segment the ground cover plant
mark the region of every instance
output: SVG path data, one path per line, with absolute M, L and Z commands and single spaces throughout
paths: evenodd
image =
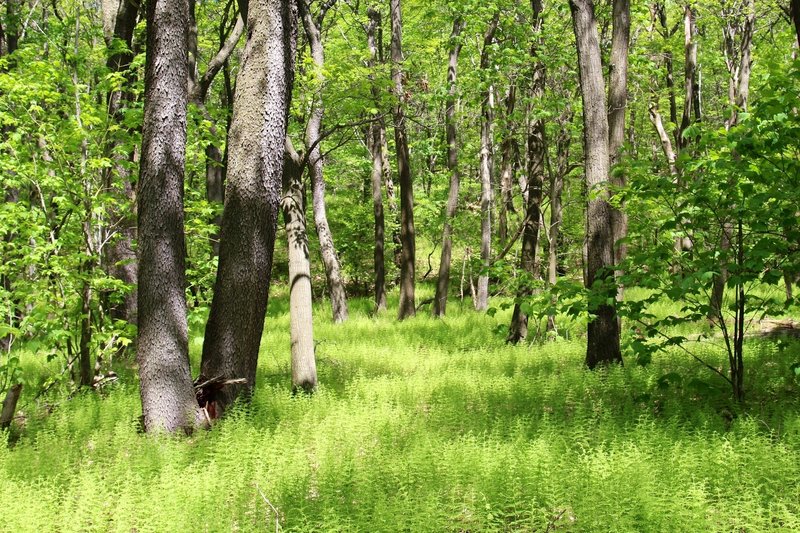
M 368 300 L 353 300 L 348 324 L 333 326 L 323 306 L 315 307 L 320 388 L 314 396 L 292 395 L 289 368 L 288 305 L 281 297 L 271 305 L 258 371 L 259 384 L 250 405 L 239 405 L 209 431 L 198 431 L 188 438 L 152 437 L 141 433 L 138 384 L 132 372 L 101 394 L 80 393 L 45 410 L 26 408 L 25 431 L 15 443 L 0 447 L 0 492 L 13 503 L 13 511 L 0 514 L 0 530 L 11 531 L 305 531 L 759 531 L 800 529 L 800 391 L 791 365 L 800 359 L 800 345 L 790 339 L 775 341 L 748 340 L 747 404 L 736 405 L 724 384 L 680 351 L 660 352 L 647 367 L 632 364 L 592 372 L 583 367 L 583 342 L 579 339 L 515 346 L 506 345 L 503 331 L 489 332 L 509 318 L 502 310 L 492 317 L 453 305 L 444 321 L 423 316 L 399 323 L 386 314 L 373 317 Z M 710 345 L 700 348 L 710 364 L 723 365 L 725 352 Z M 203 339 L 196 334 L 189 343 L 196 364 Z M 37 358 L 27 353 L 21 364 L 33 376 Z

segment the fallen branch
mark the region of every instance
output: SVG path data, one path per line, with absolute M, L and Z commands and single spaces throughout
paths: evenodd
M 280 518 L 279 511 L 275 507 L 264 494 L 256 482 L 255 486 L 258 492 L 262 498 L 267 504 L 275 514 L 275 529 L 276 533 L 278 533 L 280 529 L 279 518 Z

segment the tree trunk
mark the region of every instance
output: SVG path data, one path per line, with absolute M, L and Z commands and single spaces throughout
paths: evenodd
M 376 313 L 385 310 L 387 305 L 386 299 L 385 238 L 385 220 L 382 193 L 383 181 L 382 119 L 370 124 L 368 134 L 368 146 L 372 160 L 371 187 L 373 204 L 374 224 L 374 265 L 375 275 L 374 296 Z M 367 11 L 369 22 L 367 26 L 367 38 L 370 55 L 368 66 L 373 72 L 379 59 L 379 52 L 376 34 L 381 26 L 381 13 L 376 9 L 369 7 Z M 371 74 L 371 94 L 376 106 L 380 105 L 380 89 L 374 79 L 374 74 Z
M 222 219 L 219 262 L 212 304 L 203 347 L 202 374 L 208 378 L 245 379 L 246 384 L 225 387 L 216 400 L 220 414 L 243 390 L 249 394 L 255 384 L 257 361 L 268 298 L 284 161 L 284 148 L 288 110 L 291 96 L 296 38 L 296 13 L 292 2 L 285 0 L 255 0 L 247 6 L 247 39 L 242 57 L 233 104 L 233 116 L 228 142 L 229 155 L 225 205 Z
M 485 311 L 488 307 L 488 290 L 489 282 L 488 269 L 491 263 L 491 210 L 493 194 L 492 180 L 493 170 L 493 142 L 492 135 L 494 112 L 494 86 L 490 84 L 483 90 L 481 105 L 480 163 L 481 201 L 481 258 L 484 271 L 478 276 L 477 292 L 474 296 L 474 305 L 476 310 Z M 480 69 L 485 72 L 489 69 L 489 52 L 499 21 L 499 10 L 494 15 L 484 35 L 480 61 Z
M 545 123 L 543 119 L 534 119 L 530 122 L 527 138 L 527 196 L 525 216 L 523 223 L 522 246 L 520 265 L 526 279 L 521 280 L 506 342 L 515 344 L 527 337 L 528 327 L 528 317 L 522 310 L 520 301 L 532 294 L 530 282 L 535 275 L 536 265 L 536 253 L 538 246 L 540 226 L 542 191 L 544 178 L 546 150 L 545 135 Z M 536 37 L 530 51 L 531 59 L 534 65 L 531 83 L 531 101 L 536 105 L 540 102 L 544 94 L 546 73 L 544 65 L 539 57 L 539 48 L 542 42 L 541 34 L 543 26 L 542 12 L 544 2 L 532 0 L 534 18 L 533 23 L 533 32 Z
M 134 30 L 137 22 L 139 3 L 127 0 L 104 2 L 104 18 L 112 30 L 107 41 L 108 47 L 112 52 L 107 61 L 107 67 L 113 72 L 123 74 L 127 82 L 107 95 L 108 119 L 118 124 L 124 124 L 124 108 L 130 103 L 131 97 L 128 88 L 130 74 L 128 72 L 134 56 L 132 51 Z M 136 239 L 136 221 L 130 209 L 111 208 L 109 215 L 109 226 L 117 231 L 117 236 L 104 248 L 108 274 L 132 287 L 121 304 L 113 307 L 111 311 L 112 316 L 135 324 L 137 320 L 138 306 L 136 285 L 138 281 L 138 263 L 136 251 L 133 244 Z M 129 169 L 131 156 L 126 147 L 126 138 L 133 132 L 123 131 L 111 137 L 105 151 L 113 161 L 112 165 L 104 174 L 105 186 L 117 196 L 124 199 L 131 206 L 135 205 L 136 195 Z
M 147 49 L 145 73 L 145 95 L 138 205 L 139 250 L 140 254 L 138 355 L 144 423 L 146 431 L 174 431 L 180 428 L 193 428 L 201 420 L 191 381 L 188 351 L 187 305 L 185 297 L 183 191 L 186 134 L 187 82 L 187 35 L 189 20 L 189 4 L 187 0 L 154 0 L 147 4 Z
M 791 0 L 791 5 L 790 7 L 791 15 L 794 25 L 796 33 L 798 45 L 800 48 L 800 0 Z
M 304 204 L 302 176 L 303 169 L 302 161 L 287 136 L 283 180 L 284 195 L 282 201 L 283 215 L 288 244 L 288 257 L 290 305 L 291 366 L 293 391 L 313 392 L 317 385 L 317 379 L 313 335 L 311 274 Z
M 506 130 L 501 149 L 502 155 L 500 182 L 500 197 L 498 213 L 498 235 L 501 243 L 505 244 L 508 239 L 508 213 L 514 211 L 513 197 L 512 193 L 514 177 L 515 161 L 515 123 L 513 116 L 516 104 L 516 81 L 511 79 L 505 101 Z
M 9 388 L 2 404 L 2 409 L 0 412 L 0 430 L 8 429 L 14 417 L 15 410 L 22 391 L 23 385 L 21 384 L 15 384 Z
M 312 207 L 316 229 L 320 242 L 320 249 L 323 263 L 325 268 L 332 308 L 333 320 L 336 324 L 343 322 L 348 318 L 348 308 L 339 259 L 336 252 L 332 234 L 327 220 L 325 194 L 325 186 L 321 145 L 322 125 L 324 106 L 321 95 L 314 102 L 306 128 L 306 145 L 309 152 L 308 157 L 312 194 Z M 300 14 L 314 64 L 317 91 L 321 94 L 325 79 L 324 72 L 324 53 L 321 38 L 321 29 L 325 11 L 334 2 L 326 3 L 319 14 L 314 18 L 310 12 L 308 0 L 299 0 Z
M 614 250 L 611 208 L 608 202 L 609 156 L 608 131 L 602 67 L 593 2 L 589 0 L 570 0 L 571 9 L 578 53 L 579 73 L 583 107 L 585 164 L 586 185 L 589 196 L 587 211 L 587 237 L 586 286 L 591 290 L 589 310 L 595 317 L 588 324 L 586 364 L 589 368 L 594 368 L 599 364 L 621 362 L 619 326 L 614 299 L 616 292 L 614 285 Z
M 403 84 L 402 25 L 401 7 L 400 0 L 390 0 L 392 76 L 396 100 L 394 111 L 394 121 L 395 141 L 400 191 L 400 241 L 402 246 L 401 257 L 400 296 L 398 318 L 402 320 L 415 315 L 415 233 L 413 208 L 414 204 L 413 183 L 410 168 L 410 159 L 406 133 L 405 114 L 405 93 Z
M 609 108 L 608 113 L 610 168 L 614 170 L 611 175 L 612 191 L 626 187 L 626 178 L 620 168 L 613 169 L 621 162 L 625 131 L 625 114 L 627 106 L 627 85 L 628 55 L 630 35 L 630 0 L 613 0 L 613 24 L 611 54 L 609 66 Z M 614 263 L 618 266 L 626 256 L 627 246 L 619 241 L 627 236 L 628 220 L 622 204 L 611 210 L 614 247 Z M 623 288 L 620 283 L 616 297 L 621 301 L 623 297 Z M 616 274 L 618 278 L 623 273 L 618 270 Z
M 442 248 L 435 296 L 433 304 L 433 316 L 440 317 L 445 316 L 450 280 L 450 270 L 452 258 L 452 224 L 457 210 L 460 184 L 460 176 L 458 166 L 458 152 L 457 129 L 455 117 L 455 111 L 457 87 L 456 83 L 457 79 L 458 58 L 462 47 L 460 35 L 466 25 L 463 18 L 458 16 L 454 21 L 450 38 L 451 46 L 449 56 L 447 79 L 449 90 L 446 102 L 446 136 L 448 148 L 447 166 L 450 173 L 450 182 L 443 229 L 442 234 Z
M 550 202 L 550 219 L 548 257 L 548 286 L 552 288 L 557 283 L 558 263 L 558 242 L 560 234 L 560 228 L 562 221 L 562 196 L 565 178 L 569 170 L 569 152 L 572 138 L 570 128 L 573 117 L 572 109 L 568 106 L 559 118 L 559 133 L 556 138 L 557 168 L 551 175 L 549 196 Z M 556 331 L 555 316 L 552 312 L 548 316 L 547 331 Z M 552 303 L 556 303 L 554 296 Z
M 741 4 L 733 7 L 731 11 L 723 9 L 722 17 L 725 22 L 723 29 L 725 62 L 729 75 L 729 96 L 730 116 L 725 123 L 726 130 L 735 126 L 738 122 L 739 110 L 747 111 L 751 65 L 751 48 L 755 19 L 755 10 L 753 0 L 748 0 Z M 720 272 L 714 279 L 710 301 L 709 318 L 722 320 L 722 310 L 725 288 L 728 276 L 727 261 L 725 257 L 731 247 L 733 228 L 730 222 L 724 222 L 722 228 L 719 248 L 722 253 L 722 258 L 719 267 Z M 736 6 L 741 11 L 735 12 Z
M 689 139 L 685 138 L 684 133 L 687 128 L 691 125 L 692 121 L 691 117 L 693 108 L 697 111 L 694 104 L 698 98 L 697 65 L 697 41 L 696 43 L 697 30 L 695 22 L 695 14 L 691 6 L 688 3 L 684 8 L 684 39 L 685 61 L 684 91 L 685 95 L 683 112 L 679 129 L 678 144 L 681 151 L 687 147 L 689 143 Z M 696 114 L 695 118 L 699 119 Z

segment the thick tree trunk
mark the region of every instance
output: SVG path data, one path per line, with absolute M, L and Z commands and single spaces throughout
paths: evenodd
M 603 76 L 594 6 L 592 0 L 570 0 L 570 4 L 577 46 L 581 90 L 583 105 L 585 168 L 586 187 L 590 197 L 587 209 L 587 237 L 586 286 L 591 290 L 589 311 L 595 316 L 588 324 L 586 364 L 589 368 L 594 368 L 599 364 L 621 362 L 619 324 L 616 315 L 614 277 L 614 253 L 611 208 L 608 201 L 609 157 L 608 131 Z
M 394 121 L 395 141 L 400 190 L 400 240 L 402 247 L 400 262 L 400 294 L 398 318 L 401 320 L 415 315 L 415 233 L 413 208 L 414 204 L 413 185 L 410 167 L 410 160 L 405 121 L 405 96 L 402 67 L 403 58 L 402 51 L 402 21 L 400 0 L 390 0 L 390 12 L 392 37 L 391 44 L 392 75 L 396 100 L 394 111 Z
M 181 428 L 192 428 L 201 421 L 199 408 L 195 399 L 189 368 L 187 310 L 185 297 L 183 191 L 186 133 L 187 83 L 187 35 L 189 20 L 189 5 L 187 0 L 155 0 L 147 4 L 147 51 L 145 73 L 145 100 L 138 205 L 139 248 L 141 264 L 138 292 L 139 304 L 138 355 L 144 423 L 147 431 L 163 430 L 171 432 Z
M 368 133 L 368 146 L 372 160 L 371 187 L 373 204 L 374 224 L 374 267 L 375 275 L 374 296 L 376 313 L 385 310 L 387 305 L 386 298 L 385 237 L 385 219 L 382 194 L 384 169 L 383 168 L 382 131 L 383 123 L 381 119 L 370 125 Z M 376 9 L 369 7 L 367 11 L 369 22 L 367 26 L 367 38 L 370 55 L 368 66 L 371 70 L 375 69 L 380 56 L 376 34 L 381 28 L 381 13 Z M 380 89 L 374 79 L 374 74 L 371 74 L 371 93 L 376 106 L 380 104 Z
M 21 394 L 23 386 L 22 384 L 15 384 L 9 388 L 2 404 L 2 410 L 0 410 L 0 430 L 7 429 L 10 425 L 15 413 L 17 404 Z
M 492 179 L 493 173 L 493 132 L 494 106 L 494 87 L 490 83 L 482 92 L 481 111 L 480 157 L 479 168 L 481 187 L 481 259 L 484 270 L 488 270 L 491 263 L 491 229 L 492 215 L 491 211 L 493 195 Z M 480 61 L 480 67 L 483 72 L 487 71 L 490 67 L 489 53 L 499 21 L 499 12 L 495 12 L 484 35 Z M 477 292 L 474 296 L 474 308 L 479 311 L 485 311 L 488 307 L 488 298 L 489 276 L 485 271 L 479 275 L 477 285 Z
M 452 224 L 457 210 L 460 185 L 460 176 L 458 166 L 458 152 L 457 129 L 455 114 L 458 60 L 462 46 L 460 35 L 466 25 L 463 18 L 459 16 L 454 20 L 450 38 L 451 46 L 449 55 L 447 81 L 449 89 L 446 105 L 445 115 L 446 119 L 446 136 L 448 148 L 447 166 L 450 173 L 450 182 L 443 229 L 442 234 L 442 248 L 436 290 L 432 310 L 434 316 L 441 317 L 445 315 L 449 289 L 450 273 L 452 258 Z
M 117 235 L 105 248 L 105 261 L 110 275 L 132 287 L 121 304 L 112 308 L 112 315 L 132 323 L 137 323 L 138 306 L 136 285 L 138 281 L 138 262 L 133 243 L 136 239 L 136 221 L 130 209 L 121 209 L 111 208 L 109 226 L 116 229 Z M 134 30 L 136 25 L 139 6 L 138 1 L 123 0 L 104 3 L 104 19 L 111 30 L 107 42 L 109 50 L 113 50 L 107 61 L 107 67 L 113 72 L 122 73 L 127 81 L 127 73 L 134 56 L 132 51 Z M 124 198 L 131 206 L 135 205 L 136 196 L 129 169 L 131 157 L 124 148 L 127 141 L 118 134 L 111 137 L 106 150 L 114 163 L 105 173 L 104 179 L 107 188 L 120 198 Z M 109 120 L 120 124 L 124 123 L 123 117 L 124 107 L 129 104 L 130 97 L 127 82 L 107 95 L 108 114 Z M 132 132 L 122 132 L 123 136 L 128 136 Z
M 312 108 L 306 128 L 306 145 L 309 152 L 308 157 L 312 194 L 312 207 L 317 234 L 319 239 L 322 259 L 325 269 L 329 293 L 331 299 L 333 320 L 337 324 L 348 319 L 348 308 L 340 262 L 336 252 L 332 234 L 327 219 L 321 141 L 324 106 L 321 96 L 318 96 Z M 300 13 L 314 64 L 316 82 L 320 95 L 325 81 L 324 70 L 324 52 L 320 34 L 325 9 L 330 6 L 326 4 L 321 13 L 316 17 L 312 16 L 307 0 L 299 0 Z
M 527 144 L 527 197 L 525 215 L 523 226 L 520 266 L 528 279 L 523 279 L 520 284 L 506 342 L 515 344 L 527 337 L 528 329 L 528 317 L 522 310 L 520 300 L 531 295 L 530 283 L 535 275 L 536 267 L 536 253 L 538 245 L 540 226 L 542 192 L 544 180 L 546 150 L 545 133 L 545 123 L 543 119 L 532 119 L 528 127 Z M 529 53 L 534 66 L 531 82 L 531 101 L 535 104 L 540 102 L 544 94 L 546 70 L 539 56 L 539 48 L 541 44 L 543 2 L 537 0 L 532 1 L 534 18 L 533 23 L 533 30 L 536 37 Z
M 249 393 L 254 388 L 258 355 L 268 298 L 284 161 L 284 149 L 288 109 L 291 96 L 296 36 L 296 14 L 293 3 L 286 0 L 250 0 L 247 11 L 247 41 L 244 49 L 234 97 L 232 122 L 228 143 L 229 156 L 225 204 L 221 228 L 220 255 L 213 299 L 203 347 L 202 373 L 206 378 L 246 379 L 246 384 L 225 387 L 217 399 L 217 408 L 221 413 L 243 390 Z
M 608 114 L 610 167 L 613 168 L 621 162 L 625 131 L 625 115 L 627 107 L 627 85 L 628 55 L 630 35 L 630 0 L 613 0 L 613 24 L 611 54 L 609 66 Z M 619 241 L 627 236 L 628 221 L 622 205 L 612 209 L 612 222 L 614 246 L 614 263 L 618 266 L 626 256 L 627 246 Z M 618 167 L 611 175 L 612 189 L 618 190 L 626 187 L 626 177 Z M 623 288 L 620 283 L 617 295 L 618 300 L 622 300 Z M 616 270 L 617 277 L 622 276 L 622 271 Z
M 282 209 L 288 244 L 288 257 L 290 304 L 291 370 L 293 391 L 313 392 L 317 384 L 317 376 L 314 349 L 313 332 L 311 274 L 306 224 L 302 175 L 303 170 L 302 159 L 295 150 L 287 136 L 283 180 L 284 195 L 282 201 Z

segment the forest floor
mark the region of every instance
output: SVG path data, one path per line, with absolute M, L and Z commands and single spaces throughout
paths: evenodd
M 723 381 L 680 352 L 658 355 L 646 368 L 634 364 L 592 372 L 582 367 L 585 343 L 577 324 L 570 339 L 515 347 L 505 345 L 501 325 L 508 323 L 509 310 L 488 317 L 451 302 L 446 320 L 433 320 L 424 309 L 418 317 L 398 324 L 393 310 L 373 318 L 368 300 L 353 300 L 349 322 L 335 327 L 324 303 L 316 308 L 317 361 L 321 387 L 312 397 L 290 395 L 288 300 L 273 296 L 262 346 L 257 389 L 251 405 L 238 407 L 211 429 L 186 437 L 149 437 L 139 433 L 140 400 L 134 367 L 119 363 L 120 380 L 100 393 L 83 393 L 48 408 L 28 409 L 24 430 L 13 446 L 0 445 L 0 531 L 134 531 L 138 532 L 265 531 L 800 531 L 800 386 L 790 365 L 800 360 L 798 341 L 746 341 L 747 401 L 743 407 L 733 404 Z M 41 355 L 22 354 L 26 373 L 41 372 Z M 700 348 L 712 365 L 723 367 L 723 353 L 711 346 Z M 192 361 L 198 363 L 202 330 L 191 334 Z

